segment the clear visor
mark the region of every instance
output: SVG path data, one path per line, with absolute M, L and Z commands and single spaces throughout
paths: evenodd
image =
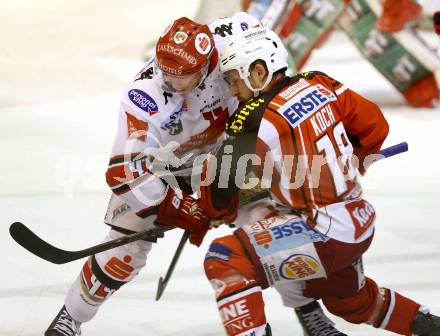
M 201 76 L 202 76 L 201 72 L 200 72 L 193 74 L 180 76 L 176 76 L 168 74 L 164 72 L 163 73 L 163 77 L 165 82 L 172 88 L 176 91 L 179 92 L 188 92 L 192 90 L 197 87 L 200 82 Z
M 157 66 L 157 70 L 162 73 L 162 76 L 165 83 L 172 90 L 181 94 L 188 93 L 193 90 L 201 84 L 206 77 L 208 70 L 208 65 L 198 72 L 193 74 L 183 75 L 179 75 L 171 74 L 167 72 L 162 70 Z

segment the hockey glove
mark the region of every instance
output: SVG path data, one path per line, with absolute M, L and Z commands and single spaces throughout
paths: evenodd
M 209 224 L 210 222 L 208 216 L 203 211 L 196 200 L 188 194 L 182 191 L 182 199 L 170 188 L 164 201 L 161 203 L 156 221 L 156 225 L 167 226 L 174 226 L 179 227 L 189 232 L 190 236 L 189 241 L 199 247 L 204 237 L 209 229 Z

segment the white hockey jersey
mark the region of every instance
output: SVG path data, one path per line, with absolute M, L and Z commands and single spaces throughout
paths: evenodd
M 131 83 L 125 89 L 121 100 L 118 132 L 113 148 L 106 176 L 107 182 L 114 193 L 122 199 L 138 216 L 143 217 L 151 207 L 157 205 L 166 193 L 168 179 L 172 176 L 168 171 L 179 168 L 172 174 L 191 175 L 193 161 L 199 154 L 214 151 L 224 138 L 225 123 L 238 106 L 238 101 L 231 94 L 228 84 L 219 70 L 218 61 L 218 54 L 230 38 L 249 28 L 260 25 L 260 21 L 245 13 L 237 13 L 231 18 L 224 18 L 214 21 L 209 27 L 213 34 L 218 53 L 214 52 L 211 60 L 210 71 L 207 77 L 201 85 L 190 93 L 185 95 L 178 94 L 168 89 L 164 83 L 161 71 L 154 71 L 154 58 L 148 62 Z M 159 171 L 169 173 L 162 177 L 158 176 Z M 157 167 L 157 161 L 161 161 L 161 167 Z

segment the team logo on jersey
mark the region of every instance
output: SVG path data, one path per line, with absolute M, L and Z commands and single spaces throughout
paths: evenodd
M 169 116 L 168 120 L 164 122 L 160 125 L 163 130 L 168 130 L 170 135 L 176 135 L 182 132 L 183 130 L 183 125 L 181 121 L 181 114 L 188 110 L 188 104 L 186 100 L 184 100 L 180 109 L 176 111 L 175 111 Z
M 337 97 L 329 90 L 322 85 L 318 84 L 302 90 L 302 91 L 295 96 L 283 106 L 280 112 L 290 124 L 294 127 L 311 116 L 318 110 L 327 104 L 332 101 L 336 101 Z
M 141 71 L 136 77 L 135 81 L 147 79 L 152 79 L 154 75 L 154 72 L 153 67 L 150 67 L 146 69 Z
M 142 141 L 145 141 L 147 130 L 148 132 L 148 123 L 142 120 L 140 120 L 135 117 L 131 114 L 127 112 L 126 112 L 128 137 L 132 138 L 136 138 Z
M 132 89 L 128 92 L 128 96 L 131 101 L 139 108 L 144 111 L 150 113 L 148 114 L 152 115 L 158 112 L 158 106 L 157 104 L 152 97 L 145 92 L 137 89 Z
M 300 254 L 293 254 L 283 261 L 279 269 L 279 273 L 282 278 L 290 280 L 302 279 L 314 277 L 321 270 L 322 266 L 320 261 L 308 255 Z
M 203 55 L 204 55 L 208 54 L 211 50 L 211 41 L 208 35 L 204 33 L 200 33 L 196 36 L 195 43 L 195 47 L 198 52 Z
M 180 134 L 183 130 L 183 126 L 181 120 L 176 121 L 178 122 L 172 124 L 168 126 L 169 134 L 173 136 Z
M 188 36 L 185 32 L 181 31 L 177 32 L 176 33 L 174 36 L 174 41 L 176 44 L 180 44 L 186 41 L 188 37 Z
M 215 27 L 214 32 L 214 34 L 218 35 L 222 37 L 226 37 L 226 34 L 231 35 L 232 35 L 232 22 L 228 23 L 230 24 L 223 24 L 217 27 Z
M 153 78 L 154 74 L 153 67 L 154 58 L 151 58 L 147 63 L 138 73 L 135 77 L 135 81 L 140 80 L 149 79 Z

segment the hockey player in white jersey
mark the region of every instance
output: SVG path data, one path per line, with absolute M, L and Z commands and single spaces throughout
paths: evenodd
M 143 230 L 152 225 L 178 226 L 182 223 L 191 223 L 181 227 L 189 231 L 191 243 L 199 245 L 208 228 L 208 218 L 199 215 L 190 195 L 191 191 L 182 181 L 185 174 L 191 176 L 192 161 L 197 153 L 206 153 L 212 150 L 222 141 L 226 121 L 238 105 L 237 99 L 232 96 L 226 83 L 218 68 L 218 52 L 227 39 L 239 32 L 261 24 L 258 20 L 244 13 L 239 13 L 230 18 L 219 19 L 211 25 L 212 34 L 208 26 L 198 24 L 186 18 L 180 18 L 168 27 L 159 39 L 156 48 L 156 55 L 126 88 L 121 99 L 118 131 L 106 175 L 107 181 L 113 193 L 104 222 L 112 227 L 104 241 L 112 240 L 130 232 Z M 45 336 L 72 336 L 80 334 L 80 325 L 92 319 L 102 304 L 123 285 L 133 280 L 145 264 L 152 242 L 141 240 L 90 257 L 85 263 L 78 277 L 72 285 L 65 299 L 64 305 L 45 333 Z M 159 177 L 161 171 L 168 171 L 178 166 L 180 171 Z M 221 30 L 213 31 L 224 26 L 226 33 Z

